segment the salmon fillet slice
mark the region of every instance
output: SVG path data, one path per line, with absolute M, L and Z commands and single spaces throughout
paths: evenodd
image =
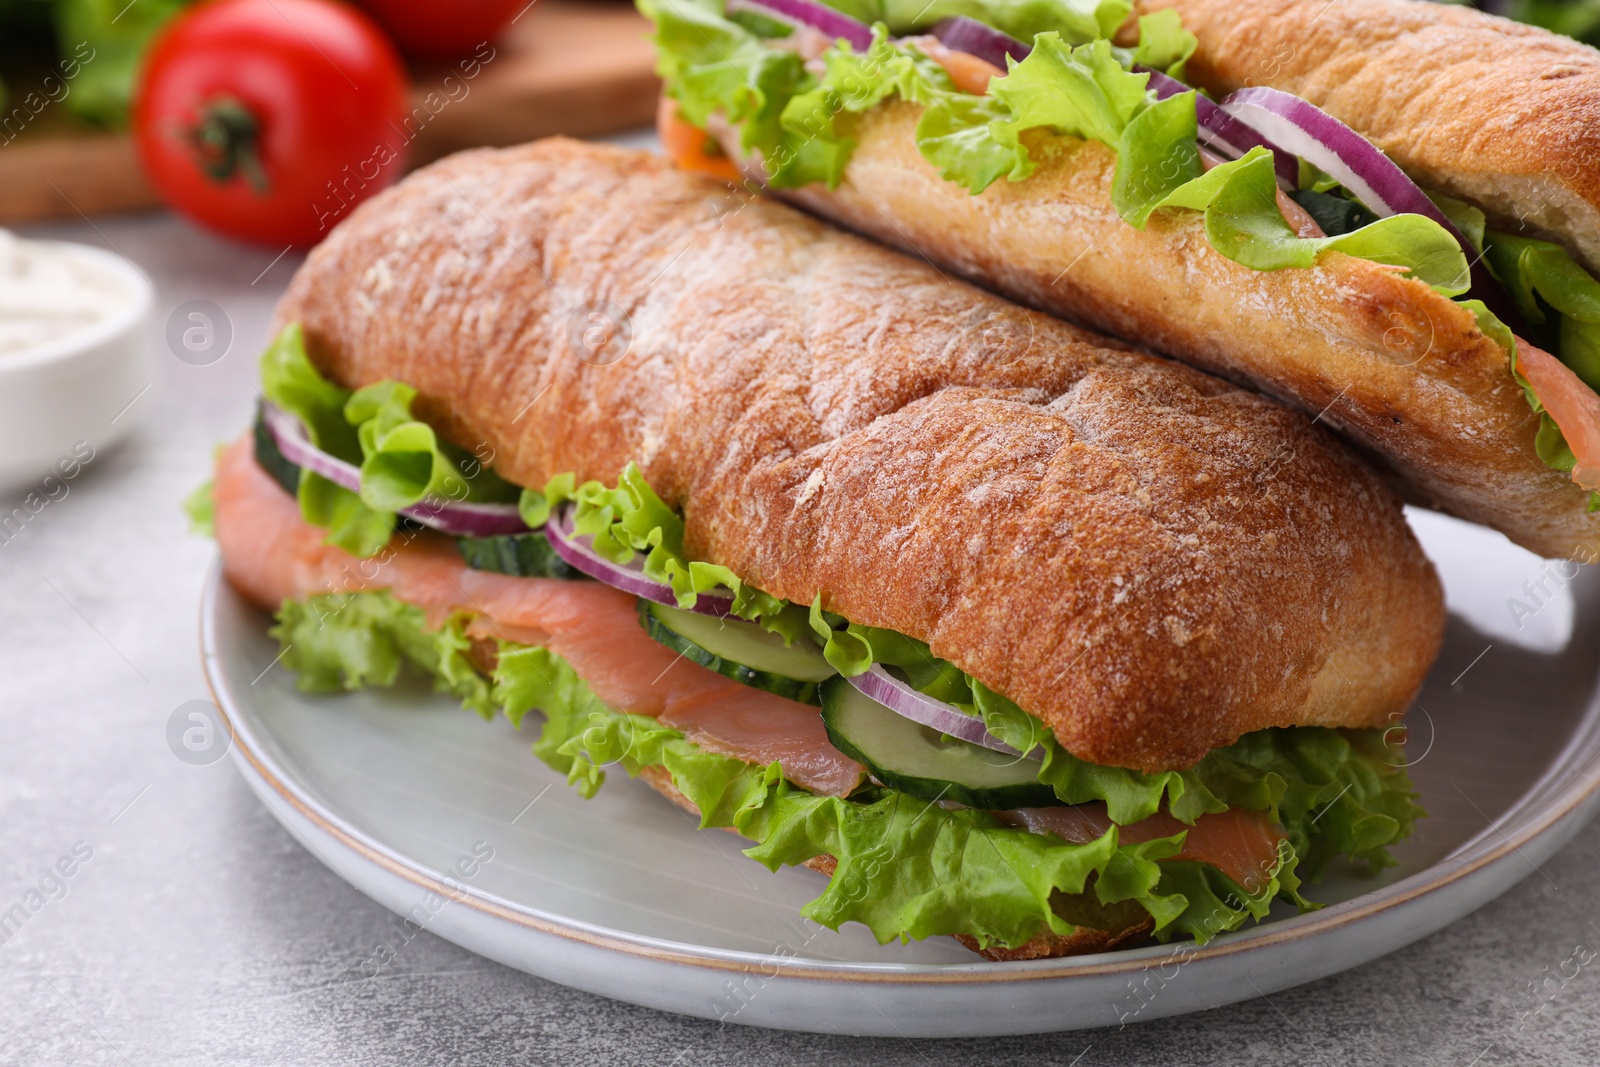
M 514 577 L 467 568 L 451 541 L 433 534 L 397 535 L 388 548 L 365 561 L 323 542 L 324 532 L 304 522 L 295 501 L 256 464 L 248 436 L 228 447 L 218 460 L 214 481 L 215 527 L 226 577 L 245 597 L 271 611 L 286 600 L 324 594 L 387 589 L 395 598 L 422 608 L 433 626 L 460 612 L 474 616 L 467 633 L 545 647 L 571 664 L 600 700 L 623 711 L 654 717 L 710 751 L 757 764 L 779 761 L 788 780 L 821 795 L 845 796 L 860 783 L 865 769 L 831 746 L 817 708 L 744 686 L 680 657 L 649 637 L 638 624 L 634 597 L 596 582 Z
M 1250 894 L 1260 893 L 1275 871 L 1282 834 L 1265 812 L 1231 809 L 1220 813 L 1201 815 L 1193 825 L 1185 825 L 1165 810 L 1119 830 L 1120 843 L 1137 844 L 1187 831 L 1183 846 L 1171 859 L 1199 861 L 1217 868 Z M 1102 802 L 1070 806 L 1028 809 L 1005 813 L 1006 819 L 1037 833 L 1050 833 L 1070 842 L 1085 843 L 1101 838 L 1112 823 Z

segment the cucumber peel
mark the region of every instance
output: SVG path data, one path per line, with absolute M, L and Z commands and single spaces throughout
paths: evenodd
M 823 721 L 831 742 L 842 752 L 867 766 L 872 775 L 885 786 L 931 802 L 949 801 L 984 810 L 996 811 L 1060 805 L 1052 787 L 1038 780 L 1040 763 L 949 737 L 902 716 L 860 692 L 842 676 L 822 684 Z
M 787 645 L 782 637 L 754 623 L 730 617 L 719 618 L 641 599 L 638 608 L 641 624 L 649 636 L 693 662 L 740 683 L 802 703 L 818 704 L 818 685 L 835 674 L 817 646 L 804 638 Z

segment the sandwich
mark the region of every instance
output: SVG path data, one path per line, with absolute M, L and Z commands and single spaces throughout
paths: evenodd
M 1301 407 L 1383 463 L 1408 498 L 1497 529 L 1541 555 L 1593 561 L 1600 548 L 1600 51 L 1570 39 L 1468 9 L 1412 0 L 949 0 L 638 0 L 654 22 L 665 95 L 659 125 L 679 165 L 750 182 L 1018 301 L 1154 349 Z
M 308 256 L 278 308 L 255 429 L 224 449 L 194 511 L 211 523 L 231 585 L 275 617 L 283 664 L 312 692 L 384 685 L 417 670 L 469 708 L 538 732 L 533 751 L 588 796 L 620 767 L 713 826 L 750 838 L 748 854 L 771 868 L 804 864 L 831 876 L 804 914 L 822 924 L 863 923 L 882 942 L 950 935 L 994 959 L 1058 956 L 1177 935 L 1203 940 L 1266 915 L 1275 900 L 1312 907 L 1301 887 L 1335 863 L 1381 868 L 1420 812 L 1405 767 L 1401 718 L 1438 651 L 1444 619 L 1440 586 L 1383 480 L 1311 419 L 1225 382 L 1020 307 L 777 203 L 639 152 L 559 140 L 450 156 L 362 205 Z

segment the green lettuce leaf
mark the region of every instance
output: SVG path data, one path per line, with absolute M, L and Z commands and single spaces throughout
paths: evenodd
M 804 180 L 821 180 L 833 188 L 842 179 L 843 169 L 856 143 L 850 137 L 851 118 L 895 95 L 931 107 L 952 107 L 955 101 L 981 99 L 957 92 L 945 70 L 914 47 L 891 45 L 884 25 L 875 26 L 872 46 L 859 54 L 843 41 L 822 56 L 826 71 L 814 87 L 793 97 L 782 109 L 780 124 L 797 147 L 794 164 L 775 173 L 774 183 L 785 186 L 804 184 Z
M 1532 326 L 1547 325 L 1552 315 L 1559 321 L 1540 339 L 1589 386 L 1600 391 L 1600 280 L 1596 280 L 1560 246 L 1550 242 L 1491 231 L 1486 234 L 1486 259 L 1491 270 L 1507 289 L 1522 314 Z
M 1562 361 L 1593 389 L 1600 392 L 1600 322 L 1590 322 L 1572 316 L 1562 315 L 1557 350 Z
M 1446 296 L 1459 296 L 1470 287 L 1469 264 L 1459 244 L 1441 225 L 1423 216 L 1404 214 L 1382 218 L 1351 232 L 1318 238 L 1301 238 L 1291 228 L 1276 206 L 1277 187 L 1271 154 L 1258 146 L 1236 161 L 1227 162 L 1189 180 L 1146 209 L 1146 214 L 1162 208 L 1186 208 L 1204 211 L 1208 240 L 1220 253 L 1247 266 L 1263 270 L 1311 267 L 1323 252 L 1334 251 L 1401 268 Z M 1188 94 L 1171 99 L 1187 99 L 1192 110 L 1193 97 Z
M 1155 917 L 1164 936 L 1187 907 L 1186 899 L 1159 894 L 1159 861 L 1182 847 L 1179 836 L 1119 847 L 1115 829 L 1089 844 L 1067 844 L 1059 839 L 1003 826 L 992 815 L 967 809 L 947 810 L 895 791 L 874 791 L 859 799 L 823 798 L 792 789 L 779 789 L 761 841 L 746 853 L 773 870 L 823 855 L 835 856 L 839 864 L 824 893 L 801 910 L 808 918 L 835 929 L 851 920 L 867 926 L 881 943 L 957 933 L 971 934 L 983 945 L 1014 947 L 1047 930 L 1064 935 L 1075 929 L 1052 905 L 1056 897 L 1082 894 L 1092 881 L 1102 904 L 1136 901 Z M 1115 880 L 1121 866 L 1130 867 L 1142 877 Z
M 1197 120 L 1193 94 L 1179 94 L 1149 105 L 1124 126 L 1115 145 L 1118 155 L 1113 178 L 1112 199 L 1124 219 L 1137 228 L 1145 226 L 1151 214 L 1186 186 L 1201 180 L 1204 173 L 1197 141 Z
M 213 493 L 214 484 L 212 479 L 208 479 L 187 496 L 182 503 L 182 508 L 189 521 L 189 532 L 194 535 L 210 537 L 215 537 L 215 513 Z
M 434 631 L 427 628 L 425 612 L 378 590 L 286 600 L 281 607 L 271 633 L 283 647 L 282 664 L 297 675 L 297 687 L 308 692 L 332 692 L 395 684 L 403 663 L 411 663 L 433 679 L 436 691 L 448 693 L 485 718 L 492 718 L 496 706 L 489 683 L 472 665 L 467 655 L 471 643 L 464 632 L 466 617 L 455 615 Z
M 1523 315 L 1536 324 L 1546 322 L 1545 302 L 1559 313 L 1588 322 L 1600 322 L 1600 284 L 1560 246 L 1550 242 L 1491 231 L 1487 235 L 1487 254 L 1489 265 L 1511 293 Z M 1534 298 L 1536 293 L 1544 302 Z
M 1210 753 L 1192 769 L 1151 774 L 1090 763 L 1068 753 L 1042 722 L 949 663 L 933 656 L 927 644 L 890 630 L 851 624 L 822 610 L 819 598 L 811 607 L 809 620 L 830 665 L 848 678 L 861 674 L 877 662 L 894 669 L 918 690 L 982 718 L 988 731 L 1023 753 L 1044 750 L 1039 776 L 1065 804 L 1104 802 L 1113 821 L 1124 826 L 1148 817 L 1165 805 L 1175 818 L 1190 825 L 1201 815 L 1234 807 L 1268 812 L 1286 830 L 1310 877 L 1319 877 L 1331 858 L 1343 852 L 1375 869 L 1390 863 L 1386 848 L 1408 836 L 1419 814 L 1400 746 L 1391 743 L 1387 731 L 1300 727 L 1257 731 Z
M 310 362 L 300 323 L 290 323 L 274 338 L 261 357 L 260 368 L 263 395 L 276 406 L 300 420 L 314 445 L 334 457 L 359 465 L 363 457 L 358 431 L 344 416 L 351 392 L 325 379 Z M 327 542 L 363 558 L 378 552 L 388 543 L 395 525 L 395 513 L 370 507 L 356 494 L 310 471 L 301 470 L 297 496 L 302 516 L 307 522 L 328 530 Z
M 358 494 L 350 491 L 314 472 L 301 470 L 297 495 L 302 517 L 306 522 L 327 530 L 326 542 L 362 558 L 374 555 L 388 544 L 395 528 L 396 517 L 395 513 L 375 509 L 366 504 Z
M 1198 41 L 1196 36 L 1183 27 L 1181 17 L 1175 8 L 1166 8 L 1149 15 L 1141 15 L 1138 21 L 1140 35 L 1133 56 L 1133 63 L 1162 71 L 1174 78 L 1183 80 L 1186 62 L 1196 49 Z
M 1562 473 L 1570 472 L 1576 465 L 1576 458 L 1562 431 L 1548 412 L 1520 369 L 1515 334 L 1479 300 L 1464 300 L 1460 302 L 1475 314 L 1480 330 L 1506 350 L 1513 376 L 1524 391 L 1525 398 L 1532 411 L 1541 417 L 1535 440 L 1536 452 L 1541 461 L 1551 468 Z M 1590 494 L 1589 513 L 1600 512 L 1600 492 Z
M 1315 727 L 1290 727 L 1256 731 L 1209 755 L 1193 770 L 1210 790 L 1231 807 L 1255 809 L 1265 806 L 1285 831 L 1305 877 L 1317 880 L 1334 858 L 1344 854 L 1376 871 L 1394 863 L 1387 849 L 1410 834 L 1416 819 L 1424 815 L 1407 772 L 1403 748 L 1391 740 L 1389 730 L 1343 730 Z
M 1273 901 L 1281 896 L 1305 911 L 1314 910 L 1321 906 L 1304 899 L 1299 892 L 1300 881 L 1296 868 L 1299 861 L 1289 846 L 1283 846 L 1271 876 L 1253 893 L 1239 885 L 1217 868 L 1196 861 L 1174 860 L 1160 863 L 1157 882 L 1150 896 L 1158 900 L 1182 900 L 1184 904 L 1159 936 L 1164 941 L 1183 934 L 1203 945 L 1218 933 L 1239 928 L 1248 918 L 1259 922 L 1267 917 Z
M 1558 321 L 1553 348 L 1558 357 L 1592 388 L 1600 389 L 1600 284 L 1556 244 L 1489 232 L 1485 236 L 1486 259 L 1493 274 L 1505 285 L 1534 330 L 1547 322 L 1546 303 Z M 1552 469 L 1566 474 L 1576 467 L 1576 457 L 1560 429 L 1520 370 L 1514 333 L 1479 300 L 1461 301 L 1474 312 L 1481 330 L 1507 350 L 1511 368 L 1531 409 L 1541 417 L 1534 445 L 1539 459 Z M 1600 512 L 1600 491 L 1590 495 L 1589 513 Z
M 440 439 L 430 426 L 414 418 L 410 410 L 417 391 L 401 382 L 383 381 L 354 392 L 343 406 L 344 421 L 356 428 L 362 456 L 360 497 L 373 510 L 394 512 L 430 500 L 485 502 L 510 502 L 518 499 L 518 489 L 498 477 L 463 450 Z
M 1017 135 L 1024 130 L 1047 126 L 1058 134 L 1099 141 L 1115 149 L 1125 126 L 1150 103 L 1146 87 L 1149 75 L 1129 73 L 1107 39 L 1073 46 L 1055 32 L 1039 33 L 1031 53 L 1023 61 L 1008 60 L 1009 74 L 990 82 L 989 94 L 1010 111 L 1010 118 L 990 125 L 996 139 L 1007 145 L 1017 144 Z M 1031 160 L 1020 173 L 1013 171 L 1013 181 L 1032 173 Z
M 516 501 L 519 492 L 463 450 L 439 438 L 430 426 L 414 418 L 410 410 L 417 392 L 407 384 L 381 381 L 353 393 L 325 379 L 310 362 L 300 324 L 291 322 L 270 344 L 261 359 L 262 392 L 272 403 L 300 420 L 316 447 L 361 469 L 360 493 L 352 492 L 308 470 L 301 470 L 297 498 L 305 521 L 328 530 L 327 542 L 363 558 L 375 554 L 389 542 L 394 530 L 398 511 L 429 499 L 482 502 Z
M 311 363 L 305 345 L 303 327 L 297 321 L 284 327 L 263 352 L 260 362 L 262 392 L 273 404 L 299 420 L 305 427 L 312 443 L 324 451 L 347 462 L 360 463 L 361 453 L 357 431 L 345 417 L 344 411 L 351 392 L 325 379 Z
M 705 751 L 654 719 L 614 711 L 596 698 L 568 663 L 546 650 L 502 646 L 494 691 L 516 722 L 535 706 L 545 710 L 546 722 L 534 750 L 588 797 L 600 787 L 608 764 L 635 775 L 647 767 L 666 767 L 676 785 L 702 812 L 702 827 L 731 827 L 757 843 L 746 853 L 774 870 L 826 854 L 839 861 L 826 890 L 801 913 L 830 928 L 860 921 L 882 942 L 967 932 L 984 944 L 1014 947 L 1043 931 L 1072 932 L 1061 897 L 1082 893 L 1091 882 L 1101 905 L 1133 902 L 1155 917 L 1159 937 L 1186 931 L 1202 941 L 1264 913 L 1279 892 L 1295 893 L 1294 857 L 1288 850 L 1254 897 L 1218 881 L 1184 868 L 1198 865 L 1158 863 L 1181 848 L 1181 836 L 1119 847 L 1114 829 L 1093 843 L 1078 845 L 1002 825 L 993 815 L 969 810 L 949 810 L 888 790 L 868 788 L 847 799 L 812 795 L 784 781 L 778 763 L 762 767 Z M 1207 927 L 1190 901 L 1209 907 L 1213 922 Z
M 1026 42 L 1043 31 L 1057 31 L 1076 43 L 1111 37 L 1131 13 L 1131 0 L 827 0 L 830 6 L 870 25 L 883 22 L 890 33 L 900 37 L 930 27 L 947 17 L 967 16 Z
M 666 768 L 676 786 L 700 809 L 705 827 L 731 827 L 756 843 L 746 853 L 773 869 L 826 854 L 838 858 L 839 868 L 823 893 L 802 912 L 830 928 L 860 921 L 882 942 L 952 933 L 969 933 L 985 945 L 1016 946 L 1045 930 L 1068 934 L 1075 924 L 1126 923 L 1125 906 L 1136 906 L 1154 918 L 1158 938 L 1188 935 L 1201 942 L 1264 915 L 1278 896 L 1311 908 L 1299 893 L 1302 852 L 1320 864 L 1337 849 L 1377 858 L 1378 841 L 1415 813 L 1399 769 L 1382 770 L 1384 751 L 1366 751 L 1369 766 L 1352 770 L 1354 746 L 1328 730 L 1316 742 L 1285 744 L 1266 731 L 1232 755 L 1224 792 L 1276 796 L 1289 834 L 1274 865 L 1248 891 L 1206 864 L 1168 860 L 1181 848 L 1182 834 L 1136 845 L 1120 845 L 1114 827 L 1094 843 L 1076 844 L 1006 826 L 985 812 L 946 809 L 877 787 L 865 787 L 847 799 L 815 796 L 786 782 L 777 763 L 761 766 L 705 751 L 656 719 L 619 712 L 598 699 L 567 662 L 548 650 L 501 642 L 492 682 L 472 668 L 459 616 L 429 632 L 424 613 L 379 591 L 286 601 L 273 632 L 284 647 L 283 661 L 310 691 L 333 691 L 393 683 L 408 662 L 483 715 L 500 706 L 516 725 L 535 707 L 546 717 L 534 751 L 588 797 L 595 793 L 612 765 L 634 776 L 649 766 Z M 1250 781 L 1253 770 L 1280 781 Z M 1339 786 L 1332 797 L 1323 781 Z
M 1020 151 L 1020 146 L 1003 144 L 990 130 L 991 123 L 1005 120 L 1009 112 L 991 96 L 977 96 L 951 91 L 937 94 L 928 102 L 915 130 L 916 141 L 921 154 L 938 169 L 942 178 L 959 184 L 973 193 L 979 193 L 995 181 L 1027 165 L 1025 154 Z
M 644 575 L 672 587 L 679 606 L 691 610 L 700 594 L 715 591 L 732 593 L 734 613 L 784 637 L 787 643 L 808 638 L 805 613 L 745 582 L 726 567 L 687 558 L 683 549 L 684 520 L 654 492 L 635 463 L 627 465 L 612 488 L 595 479 L 577 486 L 571 473 L 556 476 L 541 490 L 524 490 L 519 500 L 519 513 L 530 526 L 542 526 L 555 506 L 570 501 L 574 503 L 573 522 L 575 533 L 590 536 L 594 552 L 606 559 L 625 566 L 642 553 Z
M 1485 248 L 1486 226 L 1486 216 L 1483 211 L 1465 202 L 1437 193 L 1425 193 L 1459 231 L 1467 238 L 1473 249 L 1481 255 Z
M 137 4 L 123 0 L 55 0 L 51 3 L 28 6 L 51 8 L 63 58 L 74 58 L 81 63 L 70 93 L 62 99 L 66 107 L 80 118 L 114 128 L 124 128 L 143 54 L 158 31 L 192 0 L 141 0 Z
M 742 8 L 737 10 L 726 12 L 726 17 L 758 37 L 774 39 L 792 36 L 795 31 L 794 26 L 750 8 Z
M 742 25 L 724 17 L 719 0 L 638 0 L 639 9 L 656 24 L 657 69 L 686 121 L 703 128 L 718 114 L 739 129 L 742 149 L 760 153 L 775 183 L 797 185 L 826 180 L 843 166 L 835 157 L 849 150 L 831 134 L 811 139 L 784 129 L 780 119 L 789 100 L 818 85 L 796 51 L 770 47 Z

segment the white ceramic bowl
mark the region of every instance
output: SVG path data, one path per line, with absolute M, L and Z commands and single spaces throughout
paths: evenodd
M 62 242 L 49 242 L 76 258 L 89 262 L 118 280 L 128 294 L 126 304 L 109 317 L 77 333 L 18 352 L 0 355 L 0 491 L 40 485 L 47 476 L 59 476 L 62 463 L 100 452 L 121 438 L 131 427 L 150 398 L 141 394 L 153 384 L 154 372 L 148 350 L 146 327 L 153 302 L 153 286 L 145 275 L 122 257 L 88 246 Z

